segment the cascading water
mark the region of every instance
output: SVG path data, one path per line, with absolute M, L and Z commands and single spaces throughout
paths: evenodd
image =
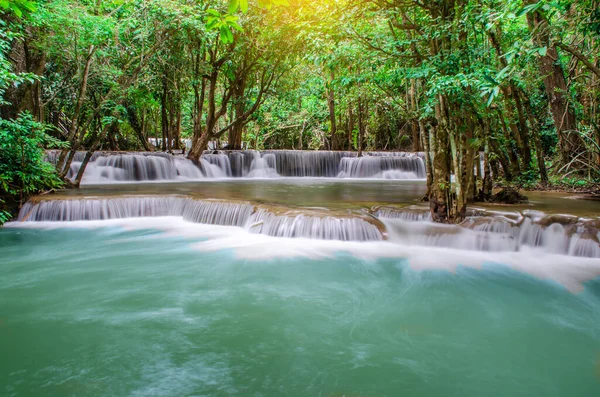
M 92 155 L 82 180 L 82 184 L 103 184 L 117 182 L 173 181 L 233 178 L 319 177 L 337 178 L 425 179 L 426 173 L 421 154 L 398 152 L 366 152 L 364 157 L 357 158 L 355 152 L 278 150 L 266 151 L 245 150 L 247 151 L 206 151 L 201 157 L 199 163 L 195 163 L 181 156 L 175 156 L 160 152 L 131 153 L 109 152 L 97 152 Z M 86 152 L 77 152 L 74 157 L 67 177 L 74 180 L 79 170 Z M 47 160 L 55 164 L 59 155 L 59 151 L 48 151 Z
M 413 395 L 500 396 L 549 394 L 582 397 L 598 395 L 600 299 L 600 219 L 583 218 L 598 215 L 598 203 L 541 194 L 547 201 L 531 194 L 531 208 L 538 205 L 550 214 L 568 208 L 578 216 L 550 215 L 533 211 L 503 213 L 474 209 L 461 225 L 435 225 L 425 207 L 417 203 L 427 189 L 423 181 L 291 179 L 281 181 L 251 180 L 201 183 L 95 186 L 44 195 L 24 204 L 18 220 L 0 229 L 2 317 L 0 321 L 0 349 L 9 359 L 0 361 L 0 383 L 10 395 L 127 395 L 282 395 L 362 395 Z M 169 155 L 95 153 L 90 176 L 106 183 L 121 178 L 156 180 L 285 176 L 336 177 L 343 171 L 352 177 L 371 177 L 390 170 L 420 174 L 419 155 L 368 153 L 360 159 L 350 152 L 298 153 L 245 151 L 241 152 L 208 152 L 197 162 Z M 84 157 L 77 153 L 72 173 Z M 460 379 L 449 390 L 448 379 Z
M 372 178 L 395 179 L 422 179 L 426 177 L 425 165 L 422 159 L 415 155 L 407 155 L 405 156 L 392 156 L 388 157 L 378 156 L 368 156 L 357 158 L 348 157 L 342 158 L 340 166 L 341 170 L 338 176 L 344 178 Z
M 256 153 L 254 158 L 251 164 L 250 171 L 247 176 L 251 178 L 269 178 L 278 177 L 279 175 L 275 169 L 276 159 L 274 155 L 270 153 L 267 153 L 263 155 Z
M 87 166 L 81 184 L 96 184 L 120 182 L 149 181 L 179 181 L 203 179 L 207 176 L 214 177 L 210 167 L 205 167 L 208 171 L 205 175 L 199 167 L 187 159 L 162 153 L 149 153 L 104 154 L 98 151 L 91 158 Z M 74 180 L 81 166 L 84 156 L 84 152 L 76 152 L 66 178 Z M 56 153 L 48 154 L 49 162 L 57 162 Z M 216 172 L 220 172 L 220 168 L 215 166 Z
M 220 154 L 204 154 L 200 160 L 203 168 L 207 177 L 212 178 L 221 178 L 232 177 L 232 171 L 230 163 L 229 158 Z
M 513 252 L 531 249 L 541 249 L 545 252 L 573 256 L 600 258 L 600 220 L 589 220 L 572 217 L 545 216 L 543 213 L 532 211 L 514 215 L 512 219 L 506 216 L 471 216 L 460 225 L 444 225 L 431 222 L 428 212 L 398 211 L 387 209 L 379 209 L 375 214 L 385 224 L 390 240 L 409 245 L 443 247 L 466 250 L 501 252 Z
M 381 240 L 382 236 L 380 231 L 375 225 L 368 222 L 361 218 L 343 218 L 327 216 L 323 217 L 302 215 L 303 214 L 293 216 L 283 215 L 276 215 L 268 211 L 262 210 L 258 210 L 253 216 L 250 223 L 250 232 L 255 233 L 264 234 L 275 237 L 297 238 L 298 237 L 325 240 L 358 241 L 372 241 Z
M 255 208 L 252 204 L 218 201 L 203 201 L 182 197 L 173 196 L 169 197 L 133 197 L 102 199 L 60 200 L 44 200 L 37 203 L 28 202 L 21 209 L 18 220 L 24 222 L 40 222 L 44 221 L 57 222 L 101 220 L 130 218 L 176 216 L 190 222 L 214 225 L 242 227 L 254 233 L 277 237 L 302 238 L 309 238 L 325 240 L 356 241 L 374 241 L 383 239 L 382 234 L 372 220 L 361 217 L 341 217 L 298 214 L 294 215 L 280 215 L 263 208 Z
M 276 171 L 282 176 L 291 177 L 336 177 L 339 172 L 339 165 L 342 158 L 352 156 L 356 156 L 356 153 L 350 152 L 322 151 L 305 151 L 283 150 L 265 151 L 275 156 Z
M 275 237 L 304 238 L 349 241 L 374 241 L 383 239 L 385 234 L 391 242 L 402 245 L 443 247 L 464 250 L 500 252 L 515 252 L 530 249 L 541 249 L 545 252 L 563 255 L 600 258 L 600 220 L 589 220 L 572 217 L 546 216 L 537 212 L 527 212 L 509 217 L 501 215 L 491 216 L 472 216 L 460 225 L 443 225 L 430 222 L 427 212 L 403 211 L 381 208 L 375 211 L 372 218 L 358 215 L 334 216 L 327 213 L 280 213 L 250 204 L 224 201 L 204 201 L 178 196 L 151 196 L 101 199 L 63 200 L 43 200 L 37 203 L 29 202 L 22 208 L 18 220 L 28 222 L 98 220 L 144 217 L 176 216 L 190 222 L 217 225 L 243 227 L 251 232 Z

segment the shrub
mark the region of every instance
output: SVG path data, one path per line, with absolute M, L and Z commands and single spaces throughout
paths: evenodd
M 63 187 L 63 183 L 57 174 L 53 166 L 45 161 L 44 147 L 59 147 L 65 145 L 46 133 L 46 127 L 42 124 L 35 121 L 29 113 L 23 113 L 15 120 L 8 120 L 0 119 L 0 199 L 4 204 L 3 214 L 0 215 L 0 225 L 7 219 L 6 208 L 15 209 L 16 205 L 21 205 L 30 195 L 51 189 Z

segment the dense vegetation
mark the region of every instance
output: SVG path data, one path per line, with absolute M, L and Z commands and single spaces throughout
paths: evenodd
M 590 182 L 600 179 L 600 2 L 596 0 L 432 0 L 326 0 L 217 0 L 193 1 L 175 0 L 49 1 L 5 0 L 0 1 L 0 114 L 3 119 L 1 148 L 3 197 L 19 197 L 60 184 L 47 167 L 38 161 L 43 154 L 31 155 L 32 163 L 20 169 L 18 145 L 26 145 L 29 154 L 46 144 L 68 145 L 58 162 L 57 175 L 64 178 L 75 150 L 181 150 L 184 137 L 193 141 L 187 157 L 197 159 L 210 141 L 226 141 L 228 149 L 267 148 L 350 150 L 424 150 L 428 169 L 428 195 L 435 220 L 442 222 L 461 221 L 468 201 L 490 197 L 493 180 L 517 185 L 567 181 Z M 483 151 L 484 172 L 473 166 Z

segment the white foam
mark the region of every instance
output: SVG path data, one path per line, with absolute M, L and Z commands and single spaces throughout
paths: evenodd
M 559 284 L 574 294 L 584 289 L 584 283 L 600 276 L 600 260 L 591 258 L 583 258 L 547 253 L 535 248 L 526 248 L 518 252 L 484 252 L 436 247 L 427 247 L 403 245 L 388 241 L 366 242 L 351 242 L 297 238 L 282 238 L 250 233 L 241 227 L 206 225 L 187 222 L 178 217 L 156 217 L 154 218 L 131 218 L 94 221 L 54 222 L 11 222 L 5 225 L 10 228 L 34 228 L 41 229 L 74 228 L 94 229 L 104 227 L 119 227 L 127 230 L 156 229 L 162 231 L 167 235 L 202 240 L 191 243 L 193 248 L 202 252 L 226 250 L 232 250 L 235 257 L 244 260 L 260 261 L 278 258 L 297 258 L 318 259 L 333 258 L 341 253 L 347 253 L 363 260 L 373 260 L 381 258 L 404 259 L 413 270 L 442 270 L 455 273 L 460 266 L 475 269 L 508 267 L 543 280 L 548 280 Z M 160 234 L 146 238 L 162 238 Z

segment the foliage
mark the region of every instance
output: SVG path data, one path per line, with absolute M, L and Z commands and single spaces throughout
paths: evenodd
M 47 134 L 43 125 L 34 121 L 30 114 L 24 113 L 15 120 L 0 120 L 0 157 L 2 161 L 0 165 L 0 193 L 5 200 L 17 199 L 21 202 L 30 195 L 51 189 L 63 187 L 63 182 L 59 179 L 53 166 L 45 161 L 44 147 L 64 147 L 64 144 Z M 7 216 L 5 212 L 0 216 L 0 220 L 5 221 Z
M 428 151 L 432 161 L 435 142 L 444 146 L 446 172 L 463 175 L 467 186 L 479 177 L 461 169 L 479 152 L 487 152 L 494 178 L 525 185 L 547 180 L 546 172 L 593 180 L 600 177 L 600 132 L 599 9 L 597 0 L 503 0 L 374 1 L 252 0 L 112 0 L 108 1 L 60 0 L 34 3 L 24 0 L 0 1 L 4 13 L 0 28 L 0 112 L 5 119 L 14 119 L 21 109 L 30 109 L 36 121 L 56 125 L 49 133 L 76 149 L 141 150 L 178 150 L 184 139 L 191 140 L 197 156 L 211 139 L 238 149 L 241 140 L 253 148 L 411 150 Z M 450 191 L 456 186 L 443 181 L 434 185 Z M 562 114 L 569 116 L 569 123 L 561 123 Z
M 11 63 L 8 56 L 11 47 L 11 43 L 20 36 L 16 33 L 6 29 L 6 22 L 0 19 L 0 106 L 11 104 L 4 99 L 4 95 L 7 89 L 12 85 L 18 86 L 19 84 L 32 83 L 37 78 L 33 73 L 22 73 L 18 74 L 13 72 Z
M 36 7 L 34 2 L 29 0 L 0 0 L 0 11 L 11 12 L 18 17 L 23 16 L 23 13 L 29 11 L 35 11 Z

